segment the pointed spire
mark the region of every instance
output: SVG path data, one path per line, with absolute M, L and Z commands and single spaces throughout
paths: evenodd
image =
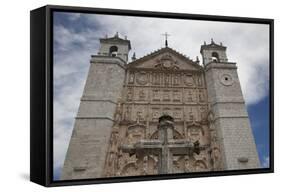
M 136 59 L 136 55 L 134 51 L 132 58 L 132 61 L 135 61 Z
M 196 62 L 199 63 L 200 61 L 199 62 L 199 58 L 200 57 L 196 56 Z

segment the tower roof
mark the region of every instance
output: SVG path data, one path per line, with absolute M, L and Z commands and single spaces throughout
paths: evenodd
M 206 44 L 204 41 L 204 45 L 201 45 L 200 52 L 201 54 L 202 52 L 202 50 L 205 49 L 205 50 L 207 49 L 211 50 L 209 49 L 213 50 L 211 49 L 220 50 L 226 50 L 227 47 L 222 45 L 222 43 L 218 44 L 217 44 L 212 40 L 214 39 L 211 39 L 211 43 L 210 44 Z
M 118 32 L 112 37 L 100 38 L 100 43 L 113 43 L 124 44 L 129 46 L 129 51 L 131 48 L 130 40 L 120 38 L 118 34 Z

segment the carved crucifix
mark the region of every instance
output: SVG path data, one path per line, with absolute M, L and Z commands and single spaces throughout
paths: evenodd
M 143 157 L 147 155 L 154 155 L 158 156 L 158 173 L 163 174 L 172 173 L 173 171 L 172 167 L 173 163 L 173 155 L 192 155 L 193 152 L 199 154 L 203 147 L 199 146 L 199 142 L 192 143 L 188 140 L 184 139 L 173 139 L 174 119 L 168 115 L 164 115 L 159 118 L 158 132 L 159 134 L 159 139 L 145 140 L 141 140 L 137 142 L 132 144 L 122 145 L 121 148 L 123 152 L 126 152 L 131 154 L 135 154 L 139 157 Z

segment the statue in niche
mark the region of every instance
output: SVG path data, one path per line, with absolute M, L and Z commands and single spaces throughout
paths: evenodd
M 129 134 L 127 138 L 128 138 L 127 141 L 128 139 L 128 143 L 133 143 L 134 142 L 134 138 L 132 134 Z
M 189 131 L 192 143 L 193 142 L 195 142 L 200 140 L 200 135 L 201 137 L 200 131 L 202 131 L 198 128 L 200 127 L 192 127 L 188 129 L 190 130 Z
M 125 121 L 126 120 L 130 120 L 130 116 L 131 110 L 130 106 L 127 106 L 126 109 L 124 116 Z
M 173 94 L 173 100 L 176 101 L 180 101 L 180 92 L 178 91 L 174 91 Z
M 174 85 L 179 85 L 180 83 L 180 76 L 179 75 L 175 75 L 173 79 L 174 81 Z
M 173 115 L 175 119 L 179 119 L 182 117 L 180 116 L 181 112 L 180 109 L 176 109 L 173 111 Z
M 198 86 L 202 86 L 202 81 L 201 76 L 198 76 Z
M 204 102 L 205 98 L 204 100 L 204 95 L 202 90 L 199 90 L 199 102 Z
M 160 74 L 159 73 L 155 73 L 153 77 L 153 82 L 155 85 L 159 85 L 160 83 Z
M 140 121 L 143 120 L 142 113 L 141 111 L 138 111 L 136 115 L 136 118 L 137 124 L 140 124 Z
M 190 121 L 194 121 L 194 115 L 192 109 L 191 110 L 189 113 L 189 119 Z
M 214 171 L 215 170 L 219 170 L 221 166 L 221 158 L 219 149 L 216 147 L 214 147 L 211 152 L 211 159 Z
M 122 108 L 121 99 L 118 99 L 116 109 L 114 116 L 115 123 L 119 123 L 121 121 L 122 113 Z
M 187 156 L 185 156 L 184 163 L 184 168 L 185 172 L 191 172 L 191 166 L 190 161 L 191 161 L 189 157 Z
M 130 101 L 132 101 L 133 97 L 133 93 L 132 88 L 128 88 L 127 96 L 127 100 Z
M 173 163 L 174 171 L 172 172 L 177 173 L 183 172 L 182 171 L 182 170 L 179 162 L 177 161 L 173 161 Z
M 167 87 L 169 84 L 169 78 L 170 78 L 169 74 L 165 74 L 164 79 L 164 83 Z
M 153 90 L 153 100 L 160 100 L 160 96 L 159 92 L 161 91 L 158 90 Z
M 114 148 L 114 146 L 116 146 L 118 142 L 119 136 L 118 131 L 116 129 L 118 128 L 112 128 L 116 130 L 113 130 L 111 135 L 110 142 L 111 146 L 112 144 L 112 148 Z
M 188 102 L 193 102 L 193 96 L 191 91 L 188 91 L 188 98 L 187 96 Z
M 145 91 L 144 90 L 140 90 L 139 93 L 139 99 L 140 101 L 144 101 L 145 99 Z
M 134 73 L 132 71 L 129 76 L 129 82 L 130 84 L 134 82 Z
M 215 130 L 214 120 L 214 116 L 212 112 L 209 112 L 208 117 L 209 127 L 211 131 Z
M 206 108 L 204 107 L 200 107 L 201 121 L 206 121 L 207 119 L 207 115 Z
M 159 111 L 157 110 L 156 109 L 153 113 L 153 117 L 154 119 L 158 119 L 159 117 Z
M 170 99 L 170 95 L 169 91 L 164 91 L 163 96 L 163 100 L 165 101 L 169 101 Z
M 108 163 L 110 167 L 114 161 L 114 152 L 110 152 L 109 158 L 108 159 Z

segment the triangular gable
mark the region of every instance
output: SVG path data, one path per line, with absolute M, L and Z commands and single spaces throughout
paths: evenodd
M 181 54 L 174 50 L 168 47 L 165 47 L 150 54 L 136 60 L 128 64 L 127 65 L 128 68 L 143 68 L 150 69 L 148 68 L 155 69 L 162 69 L 181 70 L 202 70 L 202 66 L 199 65 L 199 62 L 193 61 L 190 59 Z

